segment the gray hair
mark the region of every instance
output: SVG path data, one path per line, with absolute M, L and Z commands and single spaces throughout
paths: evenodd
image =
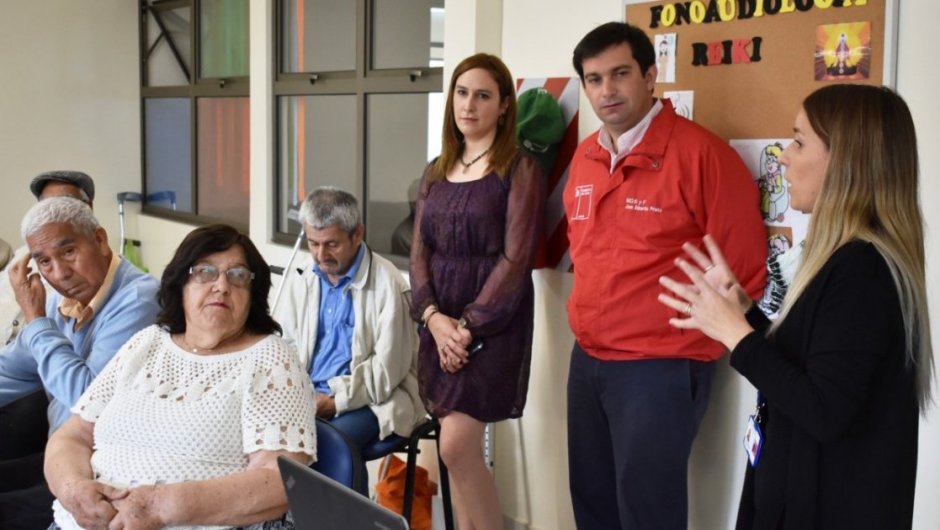
M 23 218 L 21 226 L 21 234 L 24 240 L 35 233 L 47 224 L 56 223 L 66 223 L 70 225 L 79 233 L 88 237 L 93 237 L 96 230 L 100 225 L 87 203 L 73 197 L 59 196 L 45 199 L 38 202 L 30 208 Z
M 362 223 L 357 199 L 351 194 L 338 188 L 325 186 L 316 189 L 307 195 L 300 208 L 300 217 L 304 224 L 308 225 L 317 230 L 325 229 L 333 226 L 337 226 L 349 235 L 355 232 Z

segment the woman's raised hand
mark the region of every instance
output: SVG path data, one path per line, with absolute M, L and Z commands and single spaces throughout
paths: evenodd
M 661 303 L 687 316 L 687 318 L 670 318 L 670 325 L 680 329 L 697 329 L 723 344 L 730 350 L 746 335 L 753 331 L 743 315 L 753 303 L 740 285 L 727 263 L 717 244 L 710 236 L 706 235 L 704 239 L 707 255 L 688 242 L 682 246 L 691 260 L 677 258 L 674 263 L 692 283 L 684 284 L 665 276 L 660 277 L 660 284 L 671 291 L 672 295 L 662 294 L 657 297 Z

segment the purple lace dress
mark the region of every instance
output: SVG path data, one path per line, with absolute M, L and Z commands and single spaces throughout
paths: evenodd
M 482 338 L 483 348 L 460 370 L 453 374 L 441 370 L 436 344 L 430 331 L 421 327 L 418 366 L 420 394 L 428 411 L 437 418 L 457 410 L 485 423 L 521 416 L 526 401 L 533 330 L 533 302 L 532 265 L 540 238 L 544 200 L 544 183 L 536 161 L 527 155 L 519 154 L 505 180 L 493 172 L 476 181 L 456 183 L 441 179 L 428 187 L 426 169 L 418 198 L 414 239 L 411 257 L 412 316 L 418 321 L 428 305 L 435 304 L 441 312 L 455 318 L 464 317 L 474 338 Z

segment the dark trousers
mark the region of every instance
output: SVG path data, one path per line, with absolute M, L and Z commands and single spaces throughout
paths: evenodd
M 0 408 L 0 461 L 16 459 L 25 456 L 43 451 L 47 440 L 49 427 L 47 417 L 48 399 L 44 391 L 39 391 L 18 399 Z
M 380 430 L 377 417 L 367 405 L 360 408 L 349 411 L 328 420 L 347 435 L 361 452 L 367 446 L 378 441 Z M 365 461 L 361 458 L 359 474 L 368 482 L 368 472 Z
M 43 452 L 12 460 L 0 461 L 0 528 L 7 530 L 27 530 L 46 529 L 52 522 L 52 504 L 54 499 L 43 477 Z
M 48 401 L 44 391 L 39 391 L 0 408 L 0 530 L 26 530 L 45 529 L 52 521 L 52 507 L 53 497 L 44 480 L 43 471 L 44 448 L 48 433 L 47 411 Z
M 360 408 L 348 411 L 329 420 L 334 425 L 346 434 L 360 450 L 377 440 L 380 433 L 380 429 L 378 423 L 378 419 L 368 406 L 364 406 Z
M 577 527 L 582 530 L 644 530 L 667 529 L 686 530 L 688 515 L 687 486 L 687 469 L 692 442 L 706 410 L 715 369 L 714 362 L 700 362 L 687 359 L 657 359 L 630 361 L 604 361 L 591 357 L 576 343 L 572 352 L 568 384 L 568 444 L 570 489 Z

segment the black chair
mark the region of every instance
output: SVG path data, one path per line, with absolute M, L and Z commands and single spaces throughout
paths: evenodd
M 317 461 L 310 467 L 363 495 L 368 497 L 368 486 L 361 455 L 347 435 L 325 420 L 317 418 L 316 423 L 317 449 Z
M 366 461 L 375 460 L 396 452 L 407 452 L 406 480 L 402 515 L 410 522 L 414 495 L 415 471 L 417 464 L 417 456 L 420 451 L 419 442 L 423 439 L 434 440 L 437 446 L 438 454 L 440 456 L 440 443 L 439 438 L 440 424 L 436 418 L 430 418 L 415 428 L 410 437 L 406 438 L 394 434 L 369 445 L 362 450 L 362 458 Z M 447 469 L 438 455 L 438 463 L 440 472 L 441 492 L 443 503 L 445 526 L 446 530 L 454 530 L 454 524 Z

